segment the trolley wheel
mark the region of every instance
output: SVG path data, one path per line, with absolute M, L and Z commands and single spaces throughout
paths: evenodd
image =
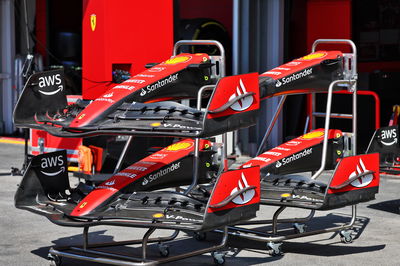
M 206 238 L 206 233 L 204 232 L 195 232 L 194 234 L 194 238 L 198 241 L 204 241 Z
M 270 256 L 282 256 L 283 254 L 281 247 L 282 243 L 267 242 L 267 249 Z
M 215 264 L 218 265 L 223 265 L 225 262 L 225 254 L 218 252 L 212 252 L 211 254 L 213 258 Z
M 351 243 L 353 242 L 353 238 L 351 234 L 353 232 L 349 230 L 350 231 L 343 230 L 338 234 L 340 234 L 341 242 L 347 244 Z
M 158 246 L 159 251 L 160 255 L 160 256 L 164 257 L 168 257 L 170 253 L 169 248 L 170 247 L 164 244 L 160 243 Z
M 50 265 L 51 266 L 60 266 L 62 262 L 61 259 L 61 257 L 49 253 L 47 257 L 48 261 L 49 259 Z
M 300 234 L 306 232 L 306 225 L 304 224 L 298 223 L 294 223 L 293 226 L 295 234 Z

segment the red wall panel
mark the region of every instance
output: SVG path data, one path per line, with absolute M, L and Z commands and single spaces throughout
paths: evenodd
M 83 78 L 82 87 L 84 99 L 94 99 L 108 89 L 115 85 L 111 83 L 112 77 L 113 64 L 122 64 L 129 67 L 127 69 L 133 74 L 143 71 L 145 63 L 154 62 L 161 62 L 171 55 L 173 44 L 173 0 L 147 0 L 139 1 L 121 0 L 117 1 L 97 0 L 83 0 L 82 45 L 82 70 Z M 93 31 L 91 25 L 91 17 L 96 16 L 96 24 Z

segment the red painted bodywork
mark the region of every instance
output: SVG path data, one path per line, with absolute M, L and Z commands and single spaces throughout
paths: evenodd
M 116 85 L 104 93 L 86 107 L 70 124 L 71 127 L 79 127 L 84 126 L 95 119 L 112 106 L 119 103 L 124 98 L 137 91 L 142 91 L 142 88 L 146 88 L 146 86 L 152 84 L 177 72 L 185 68 L 191 64 L 198 64 L 210 59 L 206 54 L 180 54 L 159 64 L 136 75 L 120 84 Z
M 235 189 L 239 190 L 242 188 L 249 186 L 256 186 L 256 188 L 249 190 L 241 195 L 236 196 L 243 200 L 246 196 L 245 193 L 251 193 L 252 197 L 247 202 L 243 202 L 243 204 L 238 204 L 234 202 L 230 202 L 226 205 L 220 208 L 208 208 L 207 212 L 210 213 L 234 208 L 259 203 L 260 199 L 260 171 L 259 167 L 251 167 L 237 170 L 233 170 L 222 173 L 212 193 L 209 203 L 209 205 L 217 204 L 221 202 L 228 197 L 233 193 Z
M 265 72 L 259 76 L 267 76 L 272 78 L 276 80 L 290 75 L 299 71 L 301 71 L 313 66 L 319 64 L 323 61 L 329 59 L 336 59 L 343 56 L 342 52 L 338 51 L 318 51 L 291 61 L 273 69 Z
M 251 111 L 259 109 L 260 102 L 259 101 L 259 94 L 258 73 L 251 73 L 247 74 L 227 77 L 219 81 L 217 85 L 218 89 L 216 89 L 208 108 L 209 110 L 213 110 L 217 109 L 221 107 L 229 101 L 231 97 L 236 97 L 247 92 L 252 92 L 255 94 L 245 97 L 238 101 L 239 106 L 243 106 L 243 110 L 239 111 L 236 111 L 230 107 L 226 110 L 222 112 L 213 114 L 208 112 L 207 117 L 209 119 L 232 115 L 237 113 Z M 250 98 L 251 96 L 252 100 L 248 100 L 250 104 L 246 109 L 244 105 L 246 98 Z
M 355 156 L 346 157 L 341 159 L 335 172 L 332 180 L 330 186 L 333 187 L 341 184 L 349 179 L 351 175 L 358 174 L 368 170 L 373 172 L 373 174 L 362 177 L 355 181 L 351 184 L 341 189 L 333 190 L 328 188 L 328 193 L 331 194 L 339 193 L 343 192 L 363 189 L 367 188 L 378 187 L 380 178 L 379 165 L 379 153 L 374 153 L 372 154 L 367 154 Z M 352 185 L 354 183 L 360 185 L 359 187 Z M 372 176 L 372 179 L 368 179 Z
M 243 168 L 253 166 L 259 166 L 262 168 L 286 157 L 318 144 L 322 143 L 324 138 L 324 129 L 317 129 L 304 135 L 284 143 L 268 151 L 263 153 L 256 157 L 250 160 L 241 166 Z M 329 130 L 329 139 L 336 138 L 342 136 L 342 132 L 339 130 L 335 130 L 331 129 L 333 130 Z
M 186 139 L 173 144 L 137 162 L 116 174 L 101 184 L 84 198 L 75 208 L 71 213 L 72 216 L 84 216 L 109 199 L 115 194 L 125 187 L 150 173 L 155 171 L 167 165 L 188 155 L 194 151 L 194 139 Z M 201 140 L 200 145 L 200 149 L 204 149 L 206 145 L 210 145 L 210 142 L 206 140 Z

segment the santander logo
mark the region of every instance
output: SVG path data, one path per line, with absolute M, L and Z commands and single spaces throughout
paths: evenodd
M 252 200 L 255 195 L 255 191 L 256 190 L 252 189 L 242 193 L 233 199 L 232 202 L 239 205 L 245 204 Z M 232 190 L 230 195 L 231 195 L 240 190 L 244 188 L 249 187 L 248 183 L 243 173 L 241 175 L 241 180 L 238 181 L 238 187 L 236 187 Z
M 359 188 L 367 186 L 372 182 L 373 178 L 373 174 L 368 174 L 366 175 L 361 177 L 351 183 L 352 186 Z M 350 179 L 355 176 L 365 172 L 368 171 L 365 166 L 363 161 L 360 159 L 355 171 L 350 174 L 349 179 Z
M 229 107 L 235 111 L 242 111 L 247 109 L 252 105 L 253 101 L 254 100 L 252 95 L 247 96 L 239 100 Z M 243 82 L 241 78 L 239 81 L 239 86 L 236 87 L 236 93 L 232 94 L 229 99 L 230 100 L 234 99 L 234 98 L 244 94 L 247 93 L 246 87 L 245 87 Z

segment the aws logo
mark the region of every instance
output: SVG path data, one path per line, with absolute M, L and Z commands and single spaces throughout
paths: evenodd
M 384 130 L 381 131 L 381 143 L 386 146 L 390 146 L 396 143 L 397 143 L 397 131 L 394 127 L 394 129 Z M 393 141 L 384 141 L 388 139 Z
M 365 175 L 360 177 L 356 180 L 351 183 L 352 186 L 359 188 L 365 187 L 369 185 L 372 182 L 373 178 L 373 174 L 367 174 Z M 356 170 L 351 173 L 349 177 L 349 179 L 357 175 L 359 175 L 363 173 L 368 171 L 365 166 L 363 161 L 360 158 L 359 162 L 356 167 Z
M 254 100 L 253 96 L 251 95 L 250 95 L 240 99 L 229 107 L 235 111 L 243 111 L 249 108 L 252 104 Z M 236 87 L 236 93 L 232 94 L 229 99 L 230 100 L 231 100 L 242 95 L 247 93 L 247 90 L 241 78 L 239 81 L 239 86 Z
M 239 195 L 232 200 L 233 203 L 240 205 L 245 204 L 249 202 L 253 199 L 255 195 L 255 191 L 254 189 L 250 189 L 250 190 L 244 192 Z M 238 181 L 238 186 L 236 187 L 232 190 L 230 195 L 231 195 L 244 188 L 249 187 L 248 183 L 243 173 L 241 175 L 241 180 Z
M 65 171 L 66 170 L 64 166 L 64 160 L 62 155 L 58 155 L 60 156 L 46 157 L 41 159 L 41 163 L 40 165 L 42 170 L 40 170 L 41 173 L 47 176 L 55 176 Z M 58 171 L 53 172 L 49 172 L 45 170 L 48 168 L 53 168 L 55 167 L 60 167 Z
M 48 92 L 49 91 L 38 90 L 41 94 L 49 96 L 52 95 L 56 94 L 61 91 L 63 90 L 62 80 L 61 78 L 61 74 L 55 74 L 55 75 L 39 77 L 39 84 L 38 82 L 39 88 L 43 88 L 51 86 L 58 86 L 58 89 Z

